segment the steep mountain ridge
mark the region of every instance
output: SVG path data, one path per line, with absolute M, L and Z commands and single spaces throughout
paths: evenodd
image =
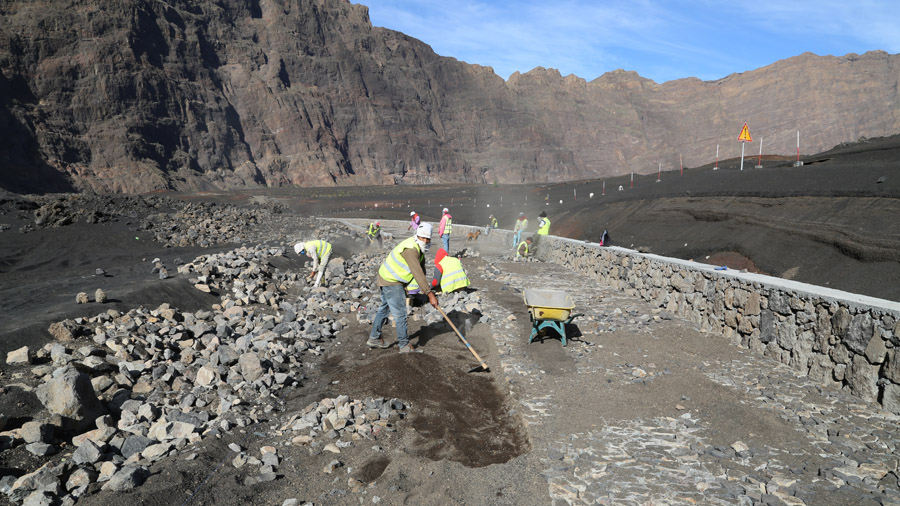
M 900 132 L 898 56 L 880 52 L 835 57 L 806 54 L 713 82 L 685 79 L 659 84 L 631 72 L 613 71 L 590 82 L 543 67 L 502 80 L 491 69 L 436 55 L 426 44 L 397 32 L 372 26 L 366 7 L 341 0 L 71 1 L 9 2 L 0 5 L 0 132 L 8 141 L 0 145 L 0 187 L 16 191 L 80 190 L 130 193 L 156 190 L 298 185 L 556 181 L 662 169 L 710 162 L 719 143 L 722 157 L 734 156 L 740 125 L 748 121 L 755 140 L 762 136 L 766 153 L 792 154 L 798 129 L 803 131 L 803 152 L 817 152 L 843 142 Z

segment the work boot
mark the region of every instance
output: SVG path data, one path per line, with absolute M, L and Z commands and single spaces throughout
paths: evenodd
M 375 339 L 367 339 L 366 345 L 371 348 L 378 348 L 385 349 L 390 347 L 390 345 L 386 343 L 383 338 L 379 338 Z
M 408 345 L 399 348 L 399 353 L 423 353 L 423 350 L 417 348 L 413 348 L 412 345 Z

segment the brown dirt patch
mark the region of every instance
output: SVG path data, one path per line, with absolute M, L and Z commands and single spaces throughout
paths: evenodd
M 448 460 L 460 463 L 468 467 L 479 467 L 506 462 L 527 452 L 529 448 L 527 434 L 519 419 L 509 414 L 504 395 L 497 390 L 489 373 L 469 373 L 459 364 L 472 361 L 460 353 L 451 360 L 426 354 L 401 355 L 391 350 L 378 354 L 373 361 L 360 367 L 349 369 L 336 376 L 345 388 L 360 389 L 372 395 L 399 398 L 411 404 L 410 423 L 419 436 L 414 442 L 415 453 L 431 460 Z

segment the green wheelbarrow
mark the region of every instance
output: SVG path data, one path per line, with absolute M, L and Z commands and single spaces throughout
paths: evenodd
M 529 344 L 546 329 L 554 329 L 561 337 L 563 347 L 567 345 L 565 326 L 573 321 L 576 317 L 585 315 L 581 313 L 572 313 L 574 306 L 571 296 L 564 291 L 539 289 L 525 289 L 524 294 L 524 301 L 529 313 L 532 325 L 532 329 L 529 339 Z

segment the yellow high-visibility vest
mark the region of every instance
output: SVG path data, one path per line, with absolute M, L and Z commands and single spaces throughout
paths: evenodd
M 536 233 L 539 235 L 549 235 L 550 221 L 548 218 L 544 217 L 543 220 L 543 226 L 540 227 Z
M 461 262 L 457 257 L 447 256 L 439 262 L 443 271 L 440 283 L 442 292 L 447 293 L 469 286 L 470 283 Z
M 520 230 L 526 230 L 528 225 L 528 221 L 529 220 L 526 219 L 522 220 L 517 220 L 514 229 L 516 232 Z
M 370 224 L 367 234 L 372 237 L 375 237 L 380 231 L 380 227 L 376 226 L 373 222 L 373 224 Z
M 389 282 L 399 282 L 405 284 L 409 284 L 414 278 L 409 265 L 402 256 L 402 252 L 407 249 L 415 249 L 418 253 L 420 262 L 424 260 L 424 255 L 416 241 L 415 235 L 403 241 L 396 246 L 386 258 L 380 267 L 378 273 L 385 280 Z
M 528 256 L 529 251 L 528 244 L 526 241 L 521 241 L 516 251 L 516 257 Z M 523 256 L 520 252 L 522 245 L 525 245 L 525 252 Z
M 314 252 L 315 255 L 320 262 L 322 261 L 324 257 L 332 251 L 332 245 L 324 240 L 313 240 L 305 243 L 304 246 L 307 252 Z
M 448 216 L 444 226 L 443 233 L 443 234 L 450 235 L 452 231 L 452 217 Z

